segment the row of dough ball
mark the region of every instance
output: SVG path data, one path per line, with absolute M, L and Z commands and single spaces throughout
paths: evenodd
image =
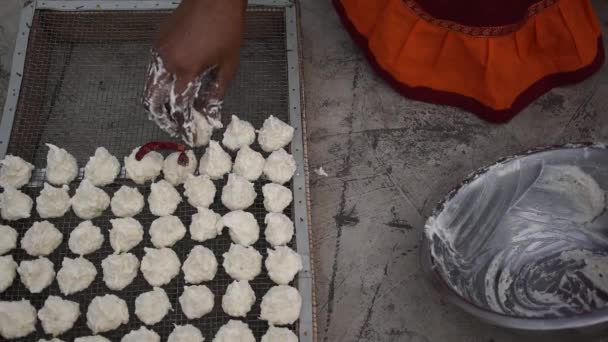
M 49 296 L 46 300 L 43 307 L 37 312 L 28 300 L 0 302 L 0 336 L 6 339 L 14 339 L 24 337 L 36 331 L 36 324 L 39 319 L 45 333 L 55 336 L 61 335 L 71 329 L 80 315 L 80 307 L 78 303 L 55 296 Z M 110 342 L 107 338 L 96 334 L 116 329 L 129 321 L 129 312 L 125 301 L 114 295 L 106 295 L 94 298 L 89 305 L 86 316 L 88 325 L 95 335 L 76 338 L 73 342 Z M 256 342 L 253 334 L 246 323 L 235 320 L 231 320 L 221 327 L 214 338 L 213 342 Z M 167 342 L 201 342 L 205 340 L 199 329 L 190 324 L 176 325 L 168 338 Z M 297 342 L 298 338 L 292 331 L 286 328 L 279 328 L 271 325 L 266 333 L 262 338 L 262 342 Z M 160 342 L 160 336 L 152 330 L 143 326 L 130 332 L 121 338 L 121 342 Z M 139 296 L 136 301 L 143 296 L 164 290 L 155 289 Z M 54 338 L 50 340 L 40 340 L 40 341 L 63 342 L 59 339 Z M 270 289 L 284 292 L 289 291 L 277 288 Z
M 231 150 L 238 150 L 247 146 L 246 150 L 237 161 L 235 171 L 242 172 L 248 176 L 256 175 L 248 166 L 256 166 L 257 171 L 261 166 L 259 177 L 262 170 L 267 171 L 267 176 L 271 179 L 275 178 L 280 184 L 285 182 L 285 170 L 280 169 L 286 167 L 295 169 L 295 161 L 284 158 L 287 154 L 284 150 L 278 154 L 271 154 L 268 160 L 268 167 L 264 168 L 264 160 L 260 161 L 261 154 L 255 152 L 248 148 L 255 140 L 255 130 L 251 124 L 233 115 L 232 121 L 227 127 L 222 143 Z M 190 161 L 195 161 L 186 167 L 179 166 L 177 162 L 179 153 L 173 153 L 163 163 L 163 156 L 156 152 L 149 153 L 142 161 L 135 161 L 136 148 L 124 161 L 127 175 L 137 183 L 142 184 L 157 177 L 162 169 L 166 179 L 175 185 L 183 183 L 188 173 L 193 173 L 196 166 L 196 160 L 194 154 L 189 150 Z M 65 185 L 76 179 L 79 171 L 76 158 L 64 149 L 48 143 L 49 151 L 47 155 L 46 176 L 49 183 L 56 185 Z M 112 183 L 120 172 L 120 161 L 103 147 L 99 147 L 86 164 L 83 176 L 96 186 L 103 186 Z M 258 141 L 263 150 L 269 152 L 279 151 L 293 140 L 294 128 L 271 115 L 264 123 L 259 132 Z M 0 162 L 0 184 L 3 188 L 12 187 L 18 189 L 29 182 L 34 166 L 20 157 L 10 155 Z M 210 147 L 201 161 L 200 174 L 211 171 L 210 177 L 214 178 L 218 177 L 218 170 L 224 170 L 226 163 L 222 158 L 216 159 L 219 150 L 223 151 L 217 142 L 212 142 Z M 289 165 L 283 164 L 286 160 Z
M 68 192 L 69 188 L 65 185 L 61 187 L 53 187 L 46 182 L 36 200 L 36 210 L 41 218 L 52 218 L 64 216 L 71 207 L 77 216 L 86 220 L 99 217 L 109 206 L 116 217 L 130 217 L 140 213 L 145 204 L 143 195 L 134 187 L 123 186 L 116 192 L 112 198 L 103 190 L 85 179 L 80 184 L 71 199 Z M 221 201 L 229 210 L 240 210 L 248 208 L 253 204 L 257 195 L 253 183 L 238 175 L 230 173 L 227 183 L 222 190 Z M 148 198 L 149 208 L 152 214 L 159 216 L 165 216 L 173 214 L 182 201 L 182 197 L 172 184 L 164 180 L 151 184 L 151 192 Z M 26 194 L 14 188 L 8 187 L 0 196 L 0 214 L 3 219 L 13 221 L 30 217 L 33 204 L 33 200 Z M 190 175 L 185 184 L 185 194 L 189 204 L 198 208 L 210 206 L 214 199 L 216 191 L 216 187 L 208 176 L 196 176 Z M 293 199 L 293 194 L 289 188 L 275 183 L 269 183 L 262 187 L 265 209 L 270 212 L 281 212 L 290 205 Z
M 145 254 L 140 264 L 137 257 L 131 253 L 110 254 L 102 262 L 103 280 L 109 289 L 119 291 L 131 284 L 140 270 L 148 283 L 153 286 L 162 286 L 168 284 L 182 269 L 186 283 L 197 284 L 214 279 L 218 268 L 218 262 L 212 251 L 203 246 L 197 245 L 189 253 L 183 265 L 173 250 L 168 248 L 145 248 Z M 97 268 L 84 257 L 71 258 L 64 257 L 60 270 L 55 274 L 54 264 L 46 257 L 22 261 L 18 266 L 11 255 L 0 256 L 0 294 L 9 288 L 18 274 L 22 282 L 31 293 L 40 293 L 53 282 L 56 276 L 61 293 L 68 295 L 82 291 L 89 287 L 97 275 Z M 222 266 L 234 280 L 251 281 L 262 272 L 262 255 L 251 247 L 232 244 L 228 252 L 223 254 L 224 260 Z M 303 268 L 302 257 L 286 245 L 267 250 L 268 256 L 265 261 L 265 266 L 271 279 L 277 284 L 288 285 Z
M 243 211 L 234 211 L 222 216 L 207 208 L 199 208 L 198 212 L 192 216 L 192 221 L 189 228 L 191 238 L 196 241 L 203 242 L 221 235 L 224 228 L 228 228 L 230 237 L 235 243 L 248 246 L 253 244 L 259 240 L 260 229 L 257 221 L 251 213 Z M 32 256 L 48 256 L 63 242 L 63 234 L 49 221 L 34 222 L 25 233 L 20 242 L 21 247 L 28 254 Z M 116 253 L 127 252 L 138 245 L 143 240 L 144 230 L 140 222 L 133 218 L 128 217 L 109 220 L 113 228 L 109 230 L 110 244 Z M 73 229 L 68 240 L 68 247 L 74 254 L 81 255 L 90 254 L 100 249 L 105 239 L 100 228 L 96 226 L 90 221 L 83 221 Z M 170 247 L 186 236 L 186 228 L 178 217 L 170 215 L 157 218 L 152 223 L 149 230 L 152 244 L 157 248 Z M 292 239 L 294 232 L 293 222 L 285 215 L 281 213 L 268 213 L 265 218 L 265 238 L 274 247 L 288 244 Z M 17 247 L 18 232 L 13 228 L 5 225 L 0 225 L 0 256 Z
M 78 303 L 55 296 L 49 296 L 38 313 L 28 300 L 14 301 L 0 301 L 0 336 L 6 339 L 12 339 L 24 337 L 36 331 L 36 323 L 39 318 L 45 333 L 55 337 L 70 330 L 80 315 L 80 307 Z M 289 286 L 280 285 L 270 288 L 262 299 L 260 319 L 267 321 L 272 326 L 293 324 L 299 318 L 302 300 L 298 290 Z M 129 322 L 129 311 L 126 301 L 113 294 L 94 297 L 88 306 L 86 315 L 87 325 L 94 335 L 114 330 Z M 156 287 L 151 291 L 140 294 L 135 300 L 135 314 L 145 325 L 153 325 L 161 321 L 172 308 L 169 298 L 163 289 Z M 200 318 L 212 311 L 215 304 L 213 292 L 203 285 L 186 286 L 179 300 L 182 309 L 187 318 L 192 319 Z M 239 332 L 241 337 L 251 332 L 245 324 L 239 321 L 230 321 L 244 324 L 234 331 L 235 323 L 219 329 L 213 341 L 234 341 L 234 333 Z M 147 328 L 143 327 L 139 331 L 133 331 L 123 337 L 122 341 L 155 341 L 159 339 L 148 339 L 146 335 L 159 336 Z M 190 341 L 185 338 L 192 334 L 202 338 L 202 334 L 191 329 L 187 331 L 175 331 L 171 334 L 175 341 Z M 285 330 L 272 332 L 268 338 L 282 331 L 287 336 Z M 142 329 L 146 332 L 142 336 Z

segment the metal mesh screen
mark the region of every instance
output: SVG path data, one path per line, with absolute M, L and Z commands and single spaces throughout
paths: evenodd
M 148 50 L 159 23 L 168 13 L 163 11 L 105 12 L 71 12 L 37 11 L 32 26 L 19 101 L 8 152 L 33 162 L 38 170 L 45 167 L 47 149 L 43 143 L 52 143 L 65 148 L 77 158 L 82 167 L 98 146 L 104 146 L 121 160 L 135 147 L 152 140 L 166 140 L 167 136 L 148 120 L 139 102 L 148 60 Z M 227 124 L 231 114 L 237 114 L 259 128 L 270 113 L 288 122 L 288 100 L 287 61 L 285 47 L 285 18 L 282 10 L 253 8 L 248 11 L 246 36 L 240 69 L 226 99 L 223 121 Z M 113 251 L 109 243 L 110 209 L 92 221 L 104 231 L 105 241 L 100 251 L 85 257 L 96 265 L 98 274 L 93 284 L 84 291 L 65 297 L 80 304 L 81 315 L 74 328 L 59 337 L 66 341 L 92 334 L 86 325 L 86 311 L 92 297 L 112 292 L 127 301 L 130 311 L 129 323 L 103 335 L 113 341 L 119 341 L 124 334 L 143 325 L 134 314 L 134 303 L 136 296 L 151 289 L 140 272 L 131 285 L 120 291 L 110 291 L 102 281 L 101 261 Z M 151 327 L 165 341 L 175 324 L 192 324 L 200 329 L 207 340 L 211 340 L 219 328 L 230 319 L 221 308 L 221 298 L 231 280 L 220 265 L 214 280 L 204 283 L 215 295 L 215 306 L 212 312 L 200 319 L 187 320 L 177 302 L 185 284 L 182 272 L 164 287 L 174 308 L 161 322 Z M 251 283 L 257 298 L 255 305 L 244 320 L 253 331 L 258 341 L 269 326 L 259 319 L 261 298 L 274 283 L 268 277 L 265 271 Z M 70 232 L 81 220 L 71 212 L 64 217 L 50 220 L 64 235 L 64 241 L 49 257 L 58 272 L 64 257 L 76 257 L 68 248 L 67 241 Z M 56 281 L 40 294 L 30 294 L 17 277 L 12 287 L 0 295 L 0 300 L 29 299 L 36 308 L 40 309 L 48 295 L 61 295 Z M 265 258 L 268 246 L 263 234 L 265 212 L 261 190 L 264 180 L 255 183 L 258 196 L 253 206 L 247 210 L 254 214 L 262 230 L 259 241 L 254 245 Z M 147 207 L 135 218 L 141 222 L 146 232 L 143 242 L 131 251 L 141 260 L 144 254 L 143 247 L 152 247 L 147 230 L 154 218 Z M 225 231 L 220 237 L 201 243 L 215 252 L 219 265 L 232 242 Z M 188 235 L 173 247 L 183 264 L 195 242 Z M 184 201 L 174 214 L 188 227 L 196 210 Z M 33 210 L 31 219 L 5 223 L 18 230 L 20 239 L 33 222 L 41 220 Z M 23 190 L 33 198 L 37 197 L 45 172 L 36 172 L 34 185 Z M 228 211 L 218 200 L 225 180 L 215 182 L 218 190 L 212 209 L 223 215 Z M 103 189 L 111 195 L 123 184 L 135 186 L 132 182 L 123 179 Z M 20 341 L 35 341 L 45 336 L 39 321 L 37 332 Z M 17 262 L 32 258 L 19 249 L 12 252 Z M 147 199 L 149 185 L 137 187 Z M 74 181 L 69 192 L 72 196 L 78 183 Z M 284 213 L 293 218 L 291 207 Z M 204 150 L 199 150 L 195 152 L 199 158 Z M 183 193 L 182 185 L 177 189 Z

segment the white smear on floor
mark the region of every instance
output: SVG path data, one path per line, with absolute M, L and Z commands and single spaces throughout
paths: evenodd
M 314 170 L 315 173 L 320 176 L 328 177 L 328 175 L 324 170 L 322 167 L 318 167 L 320 168 Z

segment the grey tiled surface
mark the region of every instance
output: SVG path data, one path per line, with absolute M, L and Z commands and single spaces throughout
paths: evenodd
M 319 333 L 319 341 L 401 341 L 422 342 L 465 341 L 469 342 L 598 341 L 603 339 L 575 333 L 561 334 L 558 338 L 542 336 L 524 336 L 480 323 L 441 300 L 423 278 L 418 265 L 417 246 L 424 221 L 443 194 L 459 183 L 468 173 L 501 157 L 542 145 L 591 140 L 608 142 L 608 67 L 580 85 L 553 90 L 534 103 L 507 125 L 491 125 L 459 110 L 407 100 L 396 94 L 374 74 L 341 26 L 329 0 L 302 0 L 304 63 L 310 169 L 322 166 L 330 177 L 321 177 L 311 172 L 312 221 L 315 259 Z M 608 32 L 608 3 L 602 0 L 594 0 L 596 11 L 600 15 L 604 31 Z M 0 19 L 6 12 L 8 2 L 17 0 L 1 0 Z M 7 44 L 6 37 L 0 44 L 0 53 Z

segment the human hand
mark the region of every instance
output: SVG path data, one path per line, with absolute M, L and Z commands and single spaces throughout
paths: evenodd
M 155 121 L 159 127 L 173 136 L 179 136 L 190 145 L 195 145 L 197 131 L 194 121 L 195 115 L 203 115 L 213 127 L 221 127 L 221 109 L 222 99 L 230 82 L 234 77 L 238 67 L 240 50 L 243 36 L 246 0 L 184 0 L 175 11 L 162 26 L 151 53 L 152 59 L 144 92 L 143 101 L 151 119 Z

